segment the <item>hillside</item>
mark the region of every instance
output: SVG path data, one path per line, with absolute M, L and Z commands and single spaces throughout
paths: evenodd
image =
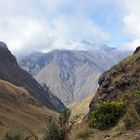
M 0 80 L 0 138 L 2 137 L 4 133 L 11 129 L 21 128 L 26 130 L 30 129 L 32 131 L 36 134 L 40 134 L 44 131 L 43 130 L 47 125 L 47 120 L 49 116 L 56 117 L 57 119 L 58 114 L 55 112 L 51 110 L 46 107 L 41 107 L 37 101 L 32 98 L 27 90 L 23 87 L 18 87 L 6 81 L 2 80 Z
M 91 134 L 88 139 L 98 140 L 96 139 L 105 140 L 139 140 L 140 138 L 140 109 L 139 111 L 140 103 L 140 47 L 138 47 L 134 53 L 133 54 L 133 55 L 126 58 L 117 65 L 114 66 L 109 70 L 105 72 L 100 76 L 99 81 L 99 87 L 96 94 L 93 98 L 90 104 L 90 110 L 88 116 L 88 120 L 92 128 L 96 128 L 100 129 L 98 130 L 92 129 L 97 132 L 95 133 L 97 134 Z M 98 131 L 101 129 L 103 129 L 102 131 Z
M 73 121 L 77 121 L 75 122 L 81 121 L 84 116 L 89 112 L 89 105 L 92 99 L 93 95 L 91 95 L 87 97 L 80 101 L 76 103 L 74 103 L 68 106 L 68 107 L 71 111 L 71 120 Z
M 82 43 L 79 45 L 90 45 L 93 49 L 88 51 L 84 51 L 76 50 L 78 51 L 70 50 L 54 50 L 45 54 L 46 53 L 35 53 L 21 59 L 19 62 L 21 66 L 22 67 L 32 74 L 39 83 L 43 84 L 45 83 L 57 97 L 58 97 L 67 105 L 72 103 L 77 102 L 92 94 L 96 90 L 98 86 L 98 82 L 97 82 L 100 74 L 115 64 L 124 57 L 131 53 L 130 52 L 124 51 L 120 51 L 116 49 L 110 48 L 108 46 L 102 45 L 104 46 L 99 46 L 84 42 L 84 44 Z
M 114 100 L 118 100 L 121 96 L 121 94 L 129 92 L 132 92 L 136 90 L 140 91 L 140 52 L 138 47 L 137 49 L 133 55 L 126 58 L 117 65 L 114 66 L 109 70 L 103 73 L 100 77 L 98 83 L 99 83 L 99 87 L 96 94 L 96 97 L 94 97 L 90 105 L 91 108 L 95 106 L 94 105 L 96 102 L 109 100 L 109 101 Z
M 29 73 L 22 69 L 21 69 L 16 60 L 16 59 L 11 53 L 8 49 L 5 43 L 0 42 L 0 79 L 7 81 L 17 86 L 23 87 L 27 89 L 31 96 L 43 105 L 47 106 L 49 108 L 54 110 L 59 111 L 64 107 L 63 102 L 62 104 L 59 100 L 59 98 L 57 102 L 55 97 L 55 100 L 53 100 L 50 93 L 45 91 L 38 83 Z M 55 107 L 54 102 L 56 102 L 56 105 Z M 58 101 L 59 103 L 58 105 L 57 103 Z M 3 47 L 4 46 L 6 47 Z
M 36 80 L 33 79 L 31 75 L 26 72 L 25 70 L 21 69 L 17 62 L 15 58 L 8 49 L 5 43 L 1 42 L 0 43 L 0 138 L 4 133 L 10 129 L 20 128 L 25 129 L 30 129 L 37 134 L 42 133 L 43 129 L 47 126 L 48 119 L 51 115 L 52 118 L 56 118 L 58 117 L 58 113 L 56 112 L 61 112 L 62 109 L 65 109 L 65 107 L 61 101 L 56 97 L 45 87 L 44 89 L 38 84 Z

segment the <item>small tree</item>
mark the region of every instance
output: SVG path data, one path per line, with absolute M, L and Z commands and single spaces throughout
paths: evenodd
M 49 118 L 48 121 L 48 127 L 44 137 L 44 140 L 62 140 L 61 137 L 61 130 L 58 124 L 59 123 L 54 122 L 52 118 Z
M 61 129 L 61 134 L 64 139 L 65 139 L 65 138 L 67 134 L 70 129 L 70 126 L 69 121 L 70 115 L 71 113 L 69 109 L 67 109 L 63 111 L 59 118 L 59 122 L 58 122 Z
M 4 140 L 32 140 L 30 139 L 34 140 L 38 140 L 38 138 L 29 128 L 28 133 L 30 134 L 27 134 L 27 131 L 25 134 L 25 130 L 15 129 L 16 130 L 11 130 L 6 133 L 3 139 Z
M 56 122 L 51 118 L 48 119 L 48 127 L 44 137 L 44 140 L 65 140 L 67 133 L 69 129 L 69 124 L 70 110 L 66 110 L 60 115 L 59 120 L 60 121 Z
M 5 135 L 3 139 L 4 140 L 24 140 L 24 135 L 22 131 L 18 130 L 14 131 L 8 131 Z

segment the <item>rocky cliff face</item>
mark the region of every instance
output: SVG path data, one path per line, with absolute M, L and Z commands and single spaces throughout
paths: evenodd
M 42 84 L 46 84 L 51 89 L 53 93 L 57 96 L 66 104 L 70 104 L 81 100 L 89 95 L 93 94 L 96 90 L 98 86 L 98 78 L 101 73 L 106 70 L 125 56 L 129 54 L 131 52 L 124 52 L 113 49 L 106 46 L 99 47 L 95 46 L 97 47 L 92 49 L 94 50 L 86 51 L 81 51 L 59 50 L 55 50 L 45 54 L 37 53 L 24 58 L 20 61 L 20 65 L 25 69 L 32 73 L 37 81 Z
M 8 49 L 5 43 L 1 42 L 0 43 L 0 79 L 8 82 L 16 86 L 20 87 L 24 87 L 29 93 L 32 98 L 37 101 L 40 105 L 44 105 L 49 108 L 56 111 L 60 111 L 64 106 L 63 103 L 60 102 L 59 99 L 53 97 L 49 92 L 45 92 L 44 90 L 32 76 L 27 72 L 25 70 L 21 69 L 16 60 L 16 59 L 11 53 Z M 55 104 L 56 102 L 56 106 Z
M 98 102 L 107 101 L 118 100 L 122 98 L 123 94 L 126 94 L 126 97 L 128 92 L 128 94 L 130 93 L 132 97 L 135 91 L 140 91 L 140 47 L 138 47 L 132 56 L 130 56 L 126 58 L 117 65 L 114 66 L 109 70 L 103 73 L 100 77 L 98 83 L 99 83 L 99 87 L 95 96 L 90 104 L 90 108 L 91 110 L 95 107 Z

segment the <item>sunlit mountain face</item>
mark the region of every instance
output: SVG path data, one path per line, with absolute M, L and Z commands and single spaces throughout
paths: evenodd
M 54 94 L 62 100 L 66 105 L 71 104 L 75 102 L 77 102 L 90 95 L 95 93 L 96 90 L 98 86 L 98 78 L 101 73 L 108 69 L 115 64 L 120 60 L 131 53 L 130 51 L 125 51 L 119 50 L 115 48 L 111 48 L 106 45 L 102 45 L 92 44 L 87 41 L 83 41 L 75 45 L 80 46 L 85 46 L 85 48 L 93 48 L 89 50 L 55 50 L 54 50 L 47 53 L 33 53 L 30 55 L 23 57 L 19 60 L 20 65 L 30 73 L 31 73 L 38 82 L 42 85 L 46 84 L 51 90 L 53 94 Z

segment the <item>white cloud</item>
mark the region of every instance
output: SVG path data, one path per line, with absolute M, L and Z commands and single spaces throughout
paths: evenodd
M 116 21 L 120 25 L 125 34 L 130 40 L 123 45 L 127 48 L 134 48 L 130 45 L 139 45 L 140 39 L 140 17 L 139 19 L 140 11 L 140 7 L 139 9 L 140 1 L 138 0 L 125 0 L 123 1 L 119 0 L 115 1 L 109 0 L 76 0 L 49 0 L 51 1 L 43 0 L 0 0 L 0 40 L 7 42 L 8 46 L 13 52 L 16 51 L 51 50 L 49 49 L 65 48 L 74 49 L 74 45 L 67 45 L 71 42 L 75 42 L 83 40 L 87 40 L 91 41 L 95 43 L 105 43 L 111 40 L 111 39 L 115 42 L 112 37 L 116 34 L 112 31 L 111 23 L 115 22 L 115 21 L 111 21 L 113 16 L 119 16 L 123 23 L 119 23 Z M 97 17 L 100 13 L 106 17 Z M 106 19 L 106 25 L 104 25 L 103 19 Z M 108 15 L 105 15 L 107 11 Z M 81 47 L 78 49 L 82 49 Z
M 7 42 L 8 45 L 12 52 L 40 50 L 44 49 L 48 50 L 49 49 L 67 48 L 68 42 L 85 40 L 89 40 L 95 42 L 104 42 L 110 40 L 110 35 L 107 33 L 91 19 L 87 17 L 87 12 L 91 10 L 92 6 L 96 7 L 94 2 L 90 1 L 86 2 L 86 4 L 84 0 L 79 0 L 76 2 L 73 0 L 53 0 L 49 1 L 43 0 L 40 1 L 36 0 L 0 0 L 0 40 Z M 75 7 L 75 12 L 73 16 L 68 13 L 62 12 L 66 8 L 66 12 L 70 11 L 71 12 L 73 11 L 72 7 Z M 90 9 L 86 10 L 89 6 Z M 78 15 L 82 14 L 82 16 Z
M 52 0 L 48 1 L 46 0 L 42 0 L 42 4 L 44 4 L 47 10 L 51 12 L 55 12 L 63 5 L 64 5 L 68 4 L 70 0 Z
M 0 19 L 0 39 L 8 44 L 10 50 L 15 53 L 16 52 L 20 52 L 46 50 L 57 49 L 61 48 L 66 49 L 74 49 L 73 46 L 67 46 L 66 44 L 69 42 L 74 42 L 84 40 L 89 40 L 95 42 L 103 42 L 109 39 L 110 37 L 108 34 L 101 30 L 101 28 L 99 27 L 93 22 L 92 21 L 80 18 L 73 18 L 59 17 L 53 21 L 51 23 L 46 20 L 39 20 L 30 18 L 20 17 L 8 17 L 10 18 L 6 18 Z
M 66 41 L 74 41 L 79 40 L 77 41 L 84 40 L 89 40 L 93 42 L 97 41 L 98 42 L 102 42 L 110 39 L 110 38 L 109 34 L 105 33 L 101 28 L 102 27 L 97 26 L 93 21 L 89 20 L 79 17 L 71 17 L 73 18 L 67 17 L 60 17 L 56 19 L 55 19 L 53 23 L 53 28 L 51 30 L 51 35 L 57 38 L 60 38 L 65 40 Z
M 135 39 L 125 44 L 124 45 L 123 49 L 135 50 L 136 48 L 136 47 L 140 46 L 140 39 Z
M 132 41 L 130 41 L 124 45 L 126 48 L 130 49 L 134 49 L 138 46 L 140 45 L 140 7 L 139 9 L 140 1 L 138 0 L 125 0 L 124 7 L 126 9 L 126 13 L 123 18 L 123 24 L 124 22 L 123 29 L 125 33 L 130 39 Z
M 27 51 L 25 50 L 31 51 L 35 49 L 34 47 L 41 47 L 42 46 L 38 46 L 40 41 L 41 45 L 45 42 L 43 42 L 45 37 L 46 37 L 47 39 L 46 34 L 48 30 L 48 26 L 45 22 L 41 21 L 34 20 L 29 18 L 23 18 L 19 17 L 21 18 L 10 18 L 0 19 L 0 39 L 8 44 L 10 50 L 14 52 L 17 51 Z M 36 48 L 38 49 L 40 48 Z

